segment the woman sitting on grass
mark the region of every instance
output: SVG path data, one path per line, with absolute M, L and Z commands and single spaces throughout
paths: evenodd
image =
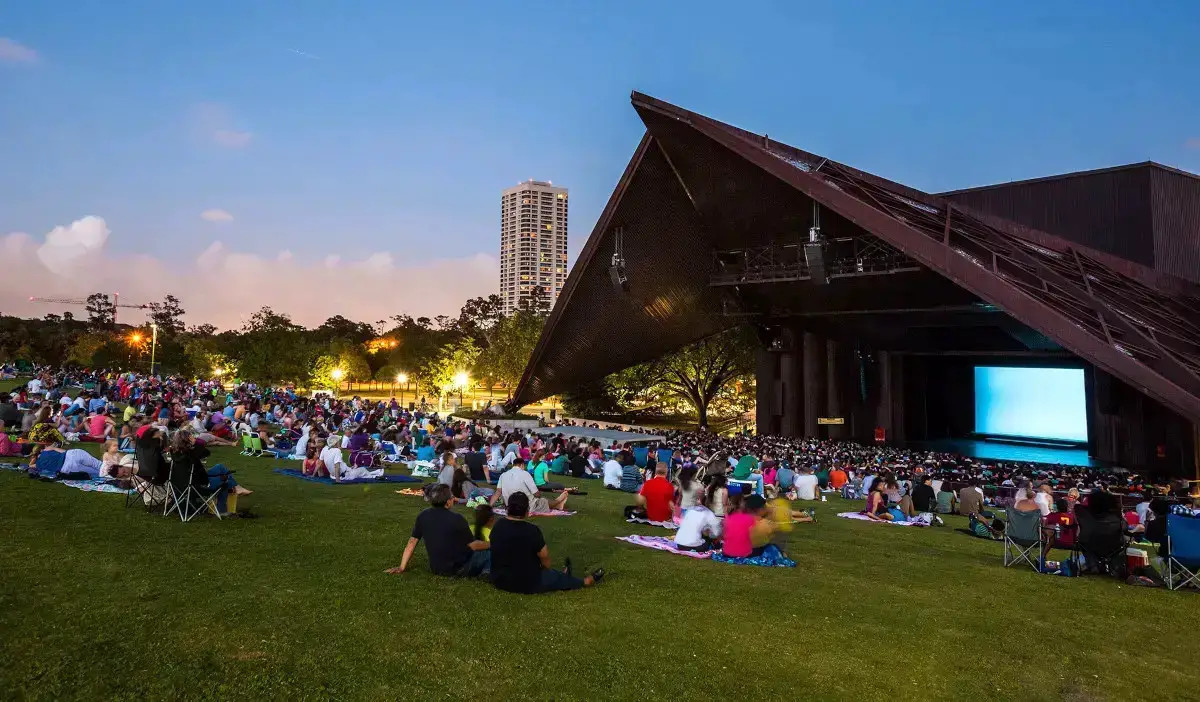
M 42 406 L 37 415 L 28 437 L 30 442 L 41 444 L 57 444 L 66 443 L 66 439 L 57 427 L 52 418 L 52 408 L 48 404 Z
M 532 473 L 535 484 L 540 490 L 551 491 L 560 491 L 566 489 L 566 485 L 548 480 L 549 475 L 551 474 L 550 465 L 546 460 L 546 450 L 540 449 L 536 452 L 533 464 Z
M 712 550 L 719 543 L 722 531 L 722 522 L 707 506 L 707 495 L 700 494 L 700 503 L 691 507 L 685 511 L 674 538 L 676 546 L 679 550 L 702 552 Z
M 455 467 L 450 487 L 453 500 L 456 504 L 467 504 L 472 500 L 477 498 L 484 499 L 490 499 L 495 490 L 488 488 L 481 488 L 471 481 L 465 470 Z
M 325 469 L 325 465 L 319 456 L 316 447 L 312 446 L 307 449 L 307 454 L 302 466 L 302 474 L 311 477 L 329 477 L 329 472 Z
M 872 481 L 865 508 L 862 513 L 870 519 L 878 521 L 895 521 L 895 516 L 888 509 L 887 500 L 884 491 L 883 479 L 877 479 Z
M 705 494 L 705 503 L 719 521 L 723 521 L 726 515 L 729 501 L 729 497 L 727 485 L 727 478 L 723 475 L 717 475 L 711 479 Z

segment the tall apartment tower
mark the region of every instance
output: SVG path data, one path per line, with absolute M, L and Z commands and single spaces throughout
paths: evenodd
M 506 316 L 519 308 L 521 300 L 528 297 L 535 287 L 542 287 L 549 305 L 553 306 L 567 278 L 568 197 L 566 188 L 553 186 L 550 182 L 529 180 L 503 191 L 501 204 L 500 291 Z

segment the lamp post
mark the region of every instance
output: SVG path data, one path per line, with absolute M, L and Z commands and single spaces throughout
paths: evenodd
M 455 377 L 455 383 L 459 390 L 460 401 L 459 406 L 461 410 L 463 402 L 463 391 L 469 381 L 468 375 L 464 372 L 458 372 Z
M 404 384 L 408 382 L 408 377 L 406 373 L 400 372 L 396 377 L 396 381 L 400 386 L 400 405 L 403 409 L 404 389 L 405 391 Z
M 152 333 L 151 356 L 151 362 L 150 371 L 152 376 L 155 375 L 155 361 L 156 355 L 157 333 L 158 327 L 156 322 L 151 322 Z
M 331 377 L 335 382 L 335 389 L 334 393 L 336 397 L 339 393 L 341 380 L 344 375 L 344 371 L 340 368 L 336 368 L 331 371 Z

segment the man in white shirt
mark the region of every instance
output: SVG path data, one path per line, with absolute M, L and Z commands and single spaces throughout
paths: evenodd
M 498 502 L 502 504 L 509 496 L 518 492 L 524 492 L 529 498 L 529 514 L 545 513 L 555 510 L 562 510 L 565 506 L 569 494 L 565 489 L 553 503 L 540 496 L 538 489 L 532 477 L 525 469 L 526 463 L 525 459 L 518 457 L 513 462 L 512 467 L 501 475 L 497 483 L 497 487 L 491 498 L 491 502 L 494 506 Z
M 804 500 L 817 500 L 818 480 L 810 466 L 803 466 L 794 479 L 794 484 L 797 495 L 797 499 Z
M 35 377 L 27 383 L 27 390 L 29 394 L 41 395 L 43 389 L 42 382 L 39 378 Z
M 372 478 L 378 479 L 384 475 L 384 468 L 371 470 L 364 467 L 346 466 L 343 461 L 341 450 L 338 446 L 339 438 L 335 435 L 329 437 L 325 448 L 320 452 L 319 457 L 331 477 L 336 481 L 345 481 Z
M 622 465 L 617 461 L 615 455 L 606 461 L 602 466 L 603 482 L 605 488 L 620 489 L 623 469 Z

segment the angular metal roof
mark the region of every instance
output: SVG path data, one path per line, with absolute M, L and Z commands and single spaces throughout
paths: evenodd
M 762 295 L 797 295 L 818 306 L 842 306 L 841 312 L 864 311 L 874 299 L 886 301 L 918 291 L 927 298 L 963 297 L 958 302 L 1000 310 L 1013 320 L 1190 418 L 1200 422 L 1200 288 L 1182 280 L 1047 234 L 974 213 L 933 196 L 634 92 L 632 100 L 647 129 L 567 281 L 514 395 L 514 404 L 524 404 L 652 358 L 729 327 L 735 320 L 723 312 L 729 299 L 719 279 L 714 251 L 742 246 L 774 246 L 806 233 L 813 202 L 830 215 L 829 227 L 876 241 L 914 264 L 897 270 L 922 272 L 849 281 L 840 287 L 777 283 Z M 624 292 L 611 283 L 609 270 L 619 230 L 630 286 Z

